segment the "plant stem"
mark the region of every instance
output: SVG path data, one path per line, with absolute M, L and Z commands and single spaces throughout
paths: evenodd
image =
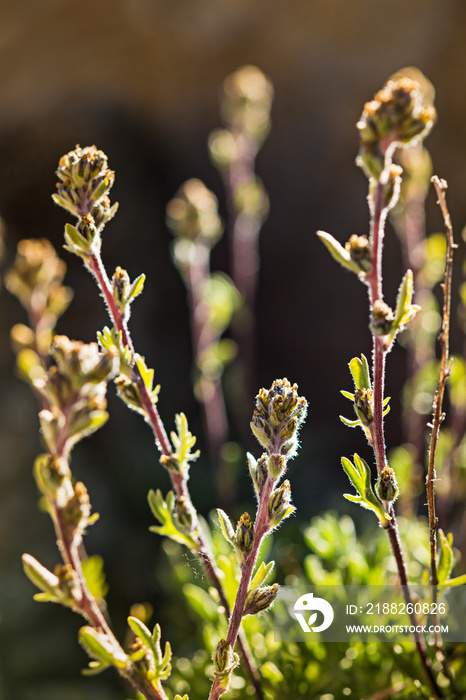
M 446 260 L 443 288 L 443 302 L 442 325 L 440 337 L 441 351 L 439 377 L 436 392 L 433 403 L 433 415 L 431 425 L 431 434 L 428 467 L 426 479 L 426 486 L 430 536 L 431 570 L 431 583 L 433 587 L 433 601 L 436 602 L 438 581 L 437 572 L 437 543 L 438 521 L 435 504 L 435 490 L 436 472 L 435 467 L 436 451 L 441 424 L 444 418 L 443 407 L 443 402 L 446 380 L 450 374 L 449 361 L 449 340 L 452 278 L 454 240 L 450 215 L 446 203 L 445 192 L 447 188 L 447 182 L 435 176 L 432 179 L 438 198 L 438 203 L 441 209 L 445 225 L 447 243 Z
M 254 312 L 259 266 L 258 240 L 262 222 L 258 216 L 239 211 L 235 201 L 235 193 L 241 187 L 255 180 L 255 160 L 259 146 L 246 132 L 235 132 L 235 138 L 238 154 L 224 174 L 224 182 L 228 195 L 227 199 L 231 223 L 231 244 L 232 278 L 244 300 L 245 305 L 239 321 L 234 328 L 239 351 L 239 356 L 242 361 L 246 388 L 250 392 L 256 384 L 254 377 L 255 369 L 254 365 L 255 351 L 254 326 Z
M 121 311 L 114 300 L 109 279 L 99 255 L 93 254 L 88 257 L 88 268 L 95 278 L 107 307 L 110 316 L 117 331 L 121 331 L 123 344 L 129 348 L 133 358 L 135 358 L 135 352 L 126 322 Z M 153 432 L 157 446 L 164 456 L 172 456 L 172 449 L 165 428 L 156 407 L 152 402 L 136 363 L 134 361 L 133 370 L 133 377 L 137 384 L 146 413 L 148 422 Z M 229 620 L 230 611 L 222 585 L 217 575 L 213 556 L 200 529 L 197 538 L 198 546 L 197 555 L 204 565 L 206 573 L 214 587 L 217 591 L 225 609 L 225 616 Z M 258 700 L 264 700 L 257 671 L 246 639 L 242 634 L 237 643 L 245 668 L 254 687 Z M 169 476 L 176 494 L 185 498 L 188 506 L 194 510 L 185 475 L 175 473 L 169 470 Z
M 379 179 L 375 185 L 373 192 L 368 196 L 371 207 L 371 234 L 373 267 L 367 278 L 371 309 L 376 301 L 382 301 L 382 255 L 385 220 L 388 212 L 384 204 L 384 186 Z M 383 403 L 385 368 L 387 349 L 384 345 L 382 338 L 373 333 L 373 380 L 374 424 L 372 429 L 373 439 L 372 444 L 379 474 L 387 463 L 384 436 Z M 399 577 L 406 603 L 412 602 L 406 567 L 393 504 L 391 503 L 389 509 L 390 520 L 386 528 L 397 567 Z M 424 640 L 417 630 L 418 626 L 416 617 L 413 611 L 410 615 L 410 620 L 415 629 L 414 636 L 417 651 L 426 675 L 438 699 L 444 697 L 433 674 L 431 663 L 428 657 Z
M 254 544 L 252 550 L 241 565 L 241 578 L 236 597 L 234 608 L 230 618 L 226 641 L 231 644 L 233 649 L 237 641 L 243 615 L 250 582 L 262 541 L 268 529 L 269 523 L 268 504 L 276 479 L 272 479 L 269 475 L 263 487 L 259 497 L 259 501 L 254 528 Z M 209 700 L 217 700 L 227 690 L 222 685 L 222 681 L 218 679 L 213 682 L 209 698 Z
M 74 580 L 78 587 L 80 598 L 74 597 L 77 611 L 97 630 L 105 634 L 111 647 L 120 655 L 125 654 L 109 625 L 103 612 L 88 587 L 82 565 L 82 532 L 80 527 L 70 522 L 64 509 L 54 501 L 50 501 L 52 518 L 57 538 L 57 542 L 64 564 L 69 566 L 73 572 Z M 141 675 L 132 662 L 128 661 L 127 667 L 117 669 L 121 676 L 131 683 L 147 700 L 168 700 L 159 680 L 156 686 Z M 65 421 L 57 447 L 57 452 L 55 456 L 65 461 L 67 471 L 71 474 L 68 461 L 69 457 L 69 448 L 67 447 L 68 421 L 69 416 L 65 414 Z
M 209 308 L 204 296 L 204 291 L 210 277 L 209 260 L 210 248 L 202 242 L 198 242 L 195 246 L 187 268 L 186 283 L 188 288 L 189 296 L 191 323 L 195 360 L 199 374 L 198 379 L 198 385 L 209 449 L 218 492 L 222 501 L 231 505 L 233 500 L 234 486 L 229 471 L 222 468 L 221 450 L 227 440 L 228 432 L 228 424 L 220 377 L 207 377 L 202 366 L 207 353 L 219 339 L 218 333 L 213 328 L 209 318 Z

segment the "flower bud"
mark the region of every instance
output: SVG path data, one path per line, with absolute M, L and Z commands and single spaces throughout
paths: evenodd
M 128 291 L 130 284 L 130 279 L 128 274 L 126 270 L 118 266 L 116 269 L 112 279 L 112 293 L 115 301 L 120 308 L 125 303 Z
M 376 492 L 381 501 L 392 502 L 397 498 L 399 491 L 395 475 L 394 470 L 388 466 L 385 466 L 380 473 L 375 486 Z
M 248 513 L 244 512 L 238 522 L 235 534 L 235 538 L 236 544 L 240 551 L 243 557 L 251 552 L 254 542 L 254 526 Z
M 223 639 L 219 641 L 219 642 L 213 655 L 214 671 L 216 678 L 223 678 L 229 675 L 234 668 L 239 664 L 239 657 L 233 650 L 230 642 Z
M 355 391 L 354 396 L 354 409 L 358 418 L 359 418 L 364 426 L 369 427 L 373 421 L 373 391 L 363 388 Z
M 373 305 L 371 322 L 370 327 L 373 333 L 378 336 L 383 336 L 389 334 L 393 326 L 394 316 L 392 309 L 384 302 L 378 299 Z
M 358 236 L 354 233 L 345 245 L 345 249 L 349 254 L 352 261 L 356 263 L 362 272 L 367 273 L 371 271 L 372 267 L 372 253 L 369 240 L 366 236 Z
M 267 610 L 273 603 L 278 593 L 280 586 L 276 584 L 256 589 L 250 594 L 246 598 L 243 615 L 252 615 Z
M 291 497 L 290 482 L 286 479 L 281 486 L 273 491 L 270 497 L 268 505 L 269 521 L 270 528 L 276 527 L 280 522 L 291 514 L 295 510 L 291 503 Z
M 174 516 L 177 525 L 184 531 L 191 534 L 195 529 L 195 525 L 196 515 L 193 507 L 183 496 L 179 496 L 175 501 Z
M 296 383 L 293 387 L 287 379 L 275 380 L 269 390 L 261 389 L 256 398 L 255 408 L 251 424 L 251 429 L 260 443 L 266 450 L 269 455 L 285 455 L 289 458 L 293 456 L 297 448 L 297 434 L 300 426 L 304 419 L 307 409 L 307 403 L 304 398 L 298 396 Z

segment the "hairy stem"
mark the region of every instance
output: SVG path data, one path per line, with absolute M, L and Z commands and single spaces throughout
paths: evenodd
M 371 272 L 367 278 L 371 308 L 373 308 L 375 301 L 382 301 L 382 255 L 385 220 L 388 212 L 384 204 L 384 186 L 379 179 L 375 186 L 373 191 L 369 196 L 372 217 L 371 222 L 372 258 L 373 264 Z M 384 434 L 383 403 L 385 368 L 387 350 L 384 346 L 383 340 L 373 332 L 373 391 L 374 411 L 373 440 L 372 444 L 379 474 L 387 464 Z M 412 602 L 406 567 L 393 504 L 390 504 L 389 513 L 391 520 L 386 528 L 397 567 L 400 581 L 406 602 Z M 439 699 L 445 697 L 437 684 L 427 652 L 425 643 L 417 629 L 418 625 L 416 617 L 413 612 L 410 616 L 411 624 L 415 627 L 414 637 L 417 651 L 426 675 L 431 686 Z
M 446 203 L 445 192 L 447 188 L 447 182 L 435 176 L 432 179 L 438 198 L 438 203 L 441 209 L 445 226 L 447 243 L 446 260 L 443 288 L 443 302 L 442 325 L 440 337 L 441 352 L 439 376 L 436 392 L 433 403 L 433 416 L 430 426 L 431 432 L 428 467 L 426 479 L 426 486 L 430 536 L 431 570 L 431 583 L 433 587 L 433 599 L 435 604 L 437 597 L 437 587 L 438 583 L 437 570 L 437 542 L 438 520 L 436 515 L 435 496 L 435 490 L 436 472 L 435 467 L 436 451 L 441 424 L 444 418 L 443 407 L 443 400 L 446 381 L 450 373 L 449 365 L 449 340 L 453 259 L 454 240 L 450 215 Z
M 133 359 L 135 356 L 135 352 L 126 322 L 121 311 L 116 304 L 112 294 L 110 282 L 100 257 L 93 253 L 88 260 L 88 267 L 96 280 L 115 328 L 122 333 L 123 344 L 129 348 Z M 133 376 L 138 386 L 149 424 L 153 432 L 158 447 L 162 454 L 168 456 L 172 456 L 172 449 L 164 426 L 156 407 L 152 402 L 136 363 L 134 361 L 133 370 Z M 198 548 L 197 554 L 203 563 L 208 577 L 214 587 L 217 591 L 225 609 L 225 615 L 228 620 L 230 612 L 223 587 L 217 574 L 213 556 L 201 531 L 197 535 Z M 246 639 L 242 634 L 238 644 L 239 650 L 247 673 L 254 687 L 258 700 L 264 700 L 257 671 Z M 186 476 L 168 471 L 176 495 L 185 497 L 188 507 L 194 508 L 187 484 Z
M 235 605 L 230 618 L 226 640 L 233 649 L 237 641 L 243 615 L 251 577 L 255 566 L 262 541 L 267 532 L 269 523 L 268 506 L 270 497 L 276 480 L 268 476 L 259 497 L 259 503 L 254 528 L 254 544 L 252 550 L 241 565 L 241 577 L 235 601 Z M 208 700 L 217 700 L 227 690 L 222 685 L 222 680 L 214 680 Z

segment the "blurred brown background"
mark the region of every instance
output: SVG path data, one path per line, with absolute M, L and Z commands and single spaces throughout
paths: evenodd
M 466 220 L 466 43 L 466 4 L 460 0 L 351 0 L 5 0 L 0 6 L 0 212 L 5 224 L 4 268 L 10 264 L 19 238 L 47 236 L 60 252 L 66 214 L 51 202 L 58 159 L 78 143 L 104 149 L 117 176 L 111 199 L 120 201 L 120 212 L 105 231 L 103 257 L 110 272 L 121 263 L 133 277 L 143 271 L 149 276 L 144 295 L 133 305 L 133 338 L 162 385 L 160 412 L 169 427 L 177 410 L 186 412 L 203 448 L 199 411 L 191 392 L 191 347 L 184 287 L 169 257 L 170 236 L 164 225 L 164 206 L 186 177 L 200 177 L 217 195 L 226 214 L 221 179 L 207 156 L 206 137 L 219 124 L 218 95 L 223 79 L 242 64 L 254 63 L 272 79 L 275 90 L 271 133 L 258 157 L 257 168 L 271 199 L 271 212 L 261 234 L 261 267 L 257 319 L 257 388 L 283 375 L 297 382 L 310 404 L 308 423 L 302 434 L 302 450 L 290 474 L 301 519 L 307 519 L 325 507 L 346 508 L 340 493 L 347 483 L 339 465 L 340 456 L 364 447 L 362 437 L 343 427 L 336 417 L 348 407 L 338 390 L 351 386 L 346 364 L 354 354 L 370 352 L 365 292 L 355 279 L 337 268 L 313 233 L 324 228 L 344 242 L 352 233 L 367 233 L 366 180 L 353 163 L 358 147 L 355 125 L 364 104 L 394 71 L 411 64 L 420 68 L 436 86 L 439 121 L 427 142 L 437 173 L 449 181 L 449 200 L 457 237 Z M 26 318 L 17 302 L 1 289 L 0 308 L 0 700 L 109 699 L 125 697 L 110 673 L 90 682 L 79 678 L 77 670 L 86 662 L 75 642 L 79 621 L 63 611 L 32 603 L 32 587 L 21 574 L 20 554 L 27 550 L 51 567 L 57 559 L 50 522 L 39 511 L 30 467 L 38 450 L 36 407 L 28 389 L 16 377 L 8 338 L 9 326 Z M 145 494 L 150 487 L 168 488 L 168 481 L 158 465 L 149 429 L 111 397 L 112 418 L 106 428 L 76 451 L 72 467 L 88 485 L 92 502 L 103 518 L 89 536 L 89 550 L 103 552 L 113 598 L 124 616 L 131 601 L 160 598 L 154 567 L 157 539 L 146 531 L 151 521 Z M 107 321 L 101 301 L 79 261 L 63 251 L 75 297 L 58 330 L 89 342 Z M 396 409 L 403 378 L 403 349 L 397 348 L 390 358 L 387 394 L 394 396 L 387 437 L 395 445 L 400 436 Z M 191 470 L 194 499 L 205 514 L 218 503 L 211 488 L 206 458 Z M 391 304 L 403 272 L 397 239 L 387 235 L 386 296 Z M 442 227 L 432 193 L 428 203 L 428 231 Z M 214 253 L 214 266 L 228 271 L 227 245 L 222 241 Z M 253 500 L 246 475 L 239 477 L 238 502 L 249 504 Z M 232 405 L 232 439 L 244 430 Z M 134 565 L 135 577 L 126 575 Z

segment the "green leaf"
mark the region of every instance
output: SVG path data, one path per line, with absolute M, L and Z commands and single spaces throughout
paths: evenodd
M 414 290 L 413 274 L 411 270 L 407 270 L 400 285 L 398 293 L 392 329 L 388 335 L 387 341 L 387 345 L 391 343 L 399 331 L 401 331 L 408 322 L 413 319 L 416 314 L 420 309 L 419 306 L 411 304 Z
M 363 425 L 359 419 L 355 420 L 351 420 L 344 417 L 345 416 L 340 415 L 339 417 L 343 424 L 352 428 Z
M 355 386 L 356 390 L 364 389 L 371 390 L 371 385 L 369 365 L 365 356 L 361 353 L 361 359 L 354 357 L 349 363 L 349 367 Z
M 146 277 L 145 274 L 141 274 L 134 280 L 130 287 L 128 291 L 127 298 L 127 302 L 131 302 L 133 300 L 142 293 Z
M 257 571 L 249 585 L 248 594 L 259 588 L 263 584 L 270 574 L 275 566 L 275 562 L 271 561 L 266 565 L 263 561 L 259 566 Z
M 129 626 L 136 636 L 140 638 L 144 645 L 155 653 L 154 643 L 151 631 L 147 627 L 143 622 L 136 617 L 131 616 L 127 618 L 127 620 Z
M 183 587 L 183 592 L 193 609 L 200 618 L 209 622 L 216 623 L 219 618 L 218 605 L 206 591 L 195 585 L 187 582 Z
M 174 495 L 172 491 L 168 493 L 165 501 L 160 490 L 154 491 L 150 490 L 148 494 L 148 502 L 153 514 L 161 524 L 160 526 L 151 526 L 149 530 L 157 534 L 168 537 L 176 542 L 185 546 L 191 550 L 197 552 L 198 546 L 196 539 L 177 527 L 176 523 L 173 518 L 174 510 Z
M 187 418 L 183 412 L 175 416 L 176 432 L 172 431 L 171 436 L 172 443 L 174 450 L 173 456 L 180 466 L 180 470 L 187 469 L 189 466 L 189 462 L 194 461 L 199 457 L 201 451 L 190 452 L 196 442 L 196 437 L 192 435 L 188 428 Z
M 92 244 L 79 232 L 77 228 L 68 223 L 65 226 L 65 232 L 64 237 L 67 244 L 63 246 L 66 250 L 87 260 L 91 252 Z
M 450 576 L 453 566 L 453 555 L 451 538 L 445 535 L 442 529 L 438 529 L 438 540 L 440 552 L 439 555 L 439 559 L 437 567 L 437 577 L 439 585 L 443 585 Z
M 459 576 L 445 580 L 443 584 L 443 585 L 448 586 L 457 586 L 466 584 L 466 574 L 464 574 Z
M 353 402 L 354 402 L 354 394 L 344 390 L 341 390 L 340 393 L 346 398 L 347 398 Z
M 85 626 L 80 629 L 78 638 L 80 643 L 91 657 L 106 666 L 112 665 L 120 669 L 126 668 L 128 662 L 128 658 L 121 648 L 114 645 L 106 635 L 89 626 Z
M 83 574 L 92 596 L 98 599 L 104 599 L 108 591 L 108 586 L 105 578 L 103 557 L 97 555 L 92 555 L 82 561 Z
M 334 259 L 345 268 L 353 272 L 359 276 L 362 272 L 359 266 L 351 258 L 349 253 L 334 237 L 327 233 L 322 231 L 318 231 L 317 234 L 324 244 Z
M 371 472 L 367 462 L 354 453 L 354 464 L 346 458 L 342 457 L 341 461 L 343 468 L 358 494 L 358 495 L 343 494 L 346 499 L 360 504 L 363 508 L 371 510 L 376 514 L 382 526 L 386 526 L 386 521 L 391 519 L 374 493 L 371 484 Z
M 131 351 L 129 347 L 124 345 L 122 339 L 122 332 L 118 331 L 114 328 L 110 329 L 106 326 L 103 331 L 97 333 L 97 339 L 102 349 L 109 349 L 113 347 L 117 348 L 120 356 L 120 373 L 130 379 L 132 378 L 132 373 L 133 361 Z
M 218 508 L 217 511 L 219 518 L 219 522 L 224 536 L 227 541 L 234 545 L 235 543 L 235 532 L 230 520 L 227 514 L 222 510 Z

